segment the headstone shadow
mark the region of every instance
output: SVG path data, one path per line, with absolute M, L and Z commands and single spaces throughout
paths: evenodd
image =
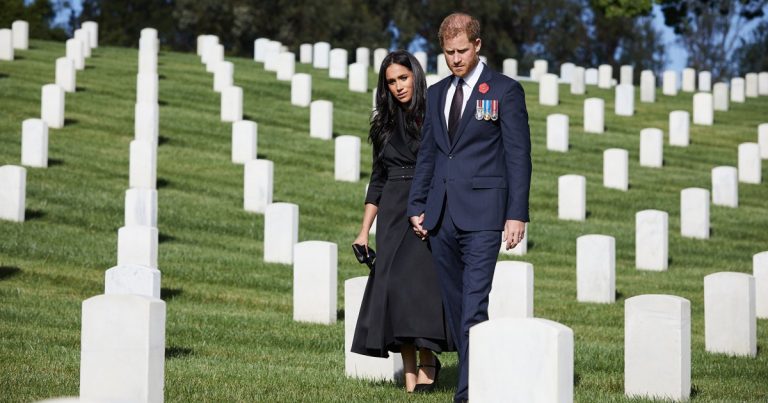
M 697 385 L 693 384 L 691 385 L 690 398 L 692 399 L 696 397 L 699 393 L 699 389 Z
M 162 136 L 158 136 L 158 145 L 162 145 L 167 144 L 170 140 L 169 138 L 161 135 Z
M 79 120 L 75 119 L 67 118 L 65 118 L 64 123 L 65 126 L 75 125 L 79 123 Z
M 96 67 L 91 65 L 87 65 L 83 68 L 87 70 L 91 69 L 93 69 Z
M 158 100 L 158 105 L 161 106 L 167 106 L 169 105 L 167 101 L 162 100 Z
M 254 121 L 253 117 L 249 114 L 243 114 L 242 118 L 244 118 L 241 120 L 245 120 Z
M 161 287 L 160 294 L 161 299 L 165 301 L 169 301 L 174 299 L 178 296 L 182 294 L 183 294 L 183 289 L 179 288 L 173 288 Z
M 177 238 L 171 235 L 166 234 L 161 232 L 158 237 L 158 242 L 162 244 L 162 243 L 166 243 L 175 241 Z
M 162 178 L 157 178 L 156 183 L 156 187 L 157 189 L 169 187 L 171 182 L 169 180 Z
M 580 384 L 581 376 L 581 375 L 575 372 L 574 373 L 574 387 L 576 387 Z
M 48 167 L 65 165 L 64 164 L 64 161 L 61 159 L 49 158 L 48 161 Z
M 268 158 L 267 154 L 257 153 L 257 159 L 268 159 Z
M 87 90 L 87 88 L 86 87 L 76 86 L 76 92 L 86 92 Z
M 193 350 L 191 348 L 172 346 L 166 347 L 165 351 L 165 355 L 166 359 L 183 358 L 189 356 L 193 354 Z
M 536 246 L 536 242 L 532 241 L 528 241 L 527 248 L 529 250 L 534 249 Z
M 342 321 L 344 320 L 345 316 L 345 311 L 343 308 L 337 310 L 337 315 L 336 319 Z
M 21 269 L 17 267 L 11 266 L 0 266 L 0 281 L 13 277 L 17 275 L 21 274 Z
M 0 79 L 6 78 L 10 76 L 9 75 L 4 73 L 0 73 Z
M 47 214 L 41 210 L 27 209 L 25 211 L 25 218 L 24 216 L 25 221 L 40 219 L 46 216 Z
M 160 74 L 159 76 L 158 74 L 158 79 L 161 80 L 167 79 L 167 78 L 164 74 Z

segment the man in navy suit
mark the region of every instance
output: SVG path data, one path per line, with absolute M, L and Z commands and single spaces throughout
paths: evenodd
M 441 283 L 447 320 L 459 353 L 459 380 L 455 401 L 468 400 L 468 337 L 470 327 L 487 319 L 488 298 L 502 237 L 509 250 L 522 240 L 528 216 L 528 203 L 531 173 L 530 140 L 527 111 L 522 87 L 517 81 L 493 71 L 478 60 L 481 45 L 479 21 L 467 14 L 456 13 L 444 18 L 438 34 L 445 59 L 453 75 L 429 87 L 421 143 L 410 193 L 407 213 L 415 233 L 424 240 L 428 236 Z

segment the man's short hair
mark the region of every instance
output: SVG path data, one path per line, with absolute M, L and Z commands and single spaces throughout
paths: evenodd
M 469 14 L 457 12 L 449 15 L 443 20 L 439 28 L 438 36 L 441 47 L 443 47 L 445 40 L 454 38 L 462 33 L 466 34 L 469 41 L 473 42 L 480 37 L 480 22 Z

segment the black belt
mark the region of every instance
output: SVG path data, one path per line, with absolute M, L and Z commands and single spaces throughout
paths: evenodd
M 388 169 L 388 180 L 393 181 L 398 181 L 409 180 L 413 179 L 414 171 L 415 167 L 411 166 L 407 166 L 405 167 L 394 167 Z

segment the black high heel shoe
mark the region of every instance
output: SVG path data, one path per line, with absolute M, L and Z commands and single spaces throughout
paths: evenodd
M 434 378 L 433 382 L 429 384 L 417 383 L 413 391 L 415 393 L 426 393 L 433 392 L 437 385 L 440 371 L 441 367 L 441 363 L 437 357 L 435 357 L 435 365 L 427 365 L 423 364 L 418 366 L 419 368 L 426 367 L 431 367 L 435 368 Z

